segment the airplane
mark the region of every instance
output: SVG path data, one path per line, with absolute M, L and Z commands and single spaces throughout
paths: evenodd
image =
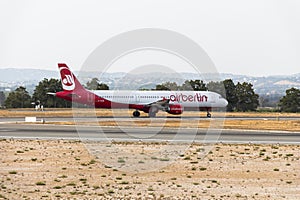
M 212 108 L 222 108 L 226 107 L 228 103 L 227 100 L 217 93 L 208 91 L 134 91 L 112 90 L 88 90 L 82 86 L 76 77 L 71 71 L 67 65 L 63 63 L 59 63 L 58 66 L 60 73 L 63 91 L 47 94 L 70 101 L 95 107 L 95 108 L 120 109 L 134 109 L 133 113 L 133 117 L 140 117 L 140 111 L 147 113 L 149 117 L 156 117 L 156 115 L 160 110 L 174 115 L 179 115 L 183 113 L 183 111 L 207 111 L 207 117 L 210 118 Z

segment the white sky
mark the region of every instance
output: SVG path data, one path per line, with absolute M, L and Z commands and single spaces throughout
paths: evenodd
M 219 72 L 260 76 L 300 73 L 300 1 L 285 0 L 251 0 L 247 1 L 239 0 L 182 1 L 168 0 L 146 0 L 74 1 L 60 1 L 56 0 L 46 1 L 18 1 L 14 0 L 8 1 L 2 0 L 0 4 L 0 68 L 16 67 L 31 68 L 39 68 L 56 70 L 57 62 L 65 62 L 74 70 L 79 70 L 87 57 L 97 46 L 111 37 L 126 31 L 142 28 L 159 28 L 172 30 L 185 35 L 199 44 L 207 53 L 215 64 Z M 115 71 L 124 71 L 121 67 Z

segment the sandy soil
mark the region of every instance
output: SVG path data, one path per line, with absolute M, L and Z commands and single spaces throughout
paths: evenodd
M 103 158 L 98 159 L 87 150 L 82 142 L 74 141 L 67 141 L 6 140 L 1 139 L 0 144 L 0 178 L 0 198 L 7 199 L 300 199 L 300 146 L 292 145 L 234 145 L 218 144 L 214 145 L 207 155 L 203 157 L 201 153 L 207 148 L 199 144 L 192 145 L 185 153 L 180 155 L 177 161 L 169 164 L 165 167 L 152 172 L 136 173 L 129 172 L 106 164 Z M 166 144 L 149 144 L 115 143 L 114 147 L 126 148 L 133 154 L 140 154 L 140 150 L 154 151 Z M 114 158 L 120 163 L 126 163 L 128 158 Z M 148 163 L 152 158 L 139 161 L 136 165 Z M 164 163 L 169 160 L 162 158 L 159 162 Z
M 211 150 L 207 151 L 208 146 L 203 146 L 199 144 L 194 144 L 185 152 L 181 154 L 175 162 L 167 157 L 151 156 L 133 162 L 126 156 L 113 156 L 101 151 L 96 155 L 85 149 L 88 145 L 77 141 L 17 140 L 1 139 L 0 144 L 0 199 L 153 199 L 300 199 L 300 145 L 236 145 L 216 144 Z M 224 128 L 300 131 L 300 120 L 280 120 L 280 117 L 300 117 L 300 114 L 274 113 L 226 113 L 226 117 L 276 117 L 271 120 L 235 120 L 225 119 Z M 161 122 L 168 127 L 174 127 L 179 126 L 208 128 L 215 119 L 191 121 L 169 118 L 165 120 L 138 120 L 120 121 L 121 125 L 152 126 L 161 126 Z M 102 144 L 113 152 L 118 148 L 137 158 L 150 152 L 154 152 L 161 148 L 165 148 L 167 144 L 120 143 Z M 63 109 L 47 110 L 43 112 L 35 112 L 30 109 L 14 110 L 0 110 L 0 117 L 22 117 L 26 116 L 49 117 L 71 117 L 74 113 L 69 109 Z M 112 115 L 131 117 L 131 111 L 125 111 L 97 109 L 96 114 L 100 116 L 114 116 Z M 94 116 L 94 110 L 83 109 L 76 112 L 81 116 Z M 153 170 L 149 172 L 137 171 L 133 172 L 124 167 L 128 165 L 133 169 L 140 169 L 141 165 Z M 205 113 L 187 112 L 182 116 L 198 116 L 205 117 Z M 115 121 L 109 120 L 105 121 L 101 120 L 100 125 L 105 126 L 116 125 Z M 73 122 L 56 122 L 66 124 L 73 124 Z M 215 116 L 220 114 L 214 112 Z

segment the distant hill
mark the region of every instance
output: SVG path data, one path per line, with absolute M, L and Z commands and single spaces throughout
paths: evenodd
M 50 70 L 32 69 L 22 69 L 8 68 L 6 69 L 0 69 L 0 82 L 4 82 L 9 83 L 17 82 L 36 81 L 43 80 L 41 79 L 48 78 L 57 77 L 59 72 Z
M 168 81 L 176 82 L 180 84 L 185 80 L 196 79 L 203 79 L 207 82 L 210 80 L 215 80 L 213 74 L 207 74 L 204 76 L 200 76 L 197 74 L 192 73 L 170 74 L 158 72 L 155 72 L 147 74 L 128 74 L 120 72 L 118 73 L 104 73 L 102 74 L 98 72 L 79 72 L 79 78 L 83 84 L 95 77 L 101 77 L 101 82 L 108 84 L 113 89 L 141 89 L 139 88 L 149 89 L 154 88 L 156 84 L 159 84 Z M 221 80 L 228 79 L 232 79 L 235 83 L 240 82 L 249 82 L 253 84 L 257 93 L 261 95 L 284 95 L 286 89 L 293 87 L 300 88 L 300 73 L 292 75 L 257 77 L 242 75 L 226 74 L 224 73 L 220 75 Z M 29 69 L 19 69 L 10 68 L 6 69 L 0 69 L 0 90 L 7 88 L 13 89 L 21 85 L 26 86 L 29 92 L 32 93 L 37 83 L 45 78 L 59 78 L 59 73 L 55 70 Z M 74 73 L 78 75 L 78 72 Z

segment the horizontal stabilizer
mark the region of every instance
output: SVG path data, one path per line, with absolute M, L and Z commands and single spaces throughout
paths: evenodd
M 57 96 L 56 95 L 56 93 L 48 92 L 47 95 Z

